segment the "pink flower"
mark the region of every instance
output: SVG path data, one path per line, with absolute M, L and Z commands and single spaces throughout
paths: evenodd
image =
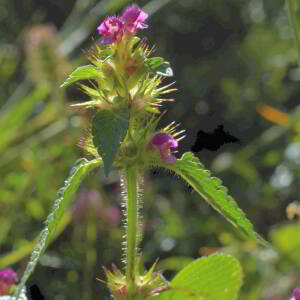
M 9 295 L 11 292 L 11 288 L 15 285 L 18 280 L 18 277 L 16 272 L 15 272 L 11 269 L 5 269 L 0 271 L 0 295 Z
M 101 41 L 102 44 L 110 44 L 116 42 L 120 42 L 123 36 L 124 30 L 124 25 L 121 19 L 117 17 L 113 16 L 105 19 L 97 28 L 99 34 L 103 36 L 102 40 Z
M 137 29 L 144 29 L 148 27 L 148 25 L 144 23 L 148 18 L 148 14 L 142 10 L 136 5 L 133 5 L 126 8 L 121 17 L 121 18 L 125 25 L 125 30 L 128 32 L 133 33 L 137 31 Z
M 108 221 L 114 225 L 118 225 L 120 223 L 121 217 L 121 213 L 119 208 L 115 206 L 108 206 L 105 210 L 105 217 L 107 220 Z
M 300 289 L 298 288 L 293 291 L 293 297 L 289 300 L 300 300 Z
M 170 134 L 166 133 L 162 132 L 164 133 L 158 133 L 153 136 L 151 140 L 151 144 L 152 148 L 159 150 L 161 158 L 167 163 L 173 163 L 177 160 L 175 156 L 171 154 L 171 149 L 174 149 L 178 147 L 178 141 L 171 136 Z

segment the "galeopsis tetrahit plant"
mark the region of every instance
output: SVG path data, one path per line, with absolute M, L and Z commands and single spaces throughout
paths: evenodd
M 119 16 L 108 17 L 97 27 L 100 38 L 87 53 L 90 64 L 77 68 L 63 83 L 63 87 L 82 80 L 88 80 L 88 84 L 79 84 L 80 88 L 90 97 L 89 101 L 72 105 L 85 109 L 92 109 L 94 113 L 88 133 L 79 143 L 82 148 L 95 158 L 91 160 L 81 159 L 77 162 L 64 186 L 59 192 L 59 198 L 55 201 L 52 213 L 48 217 L 46 226 L 40 235 L 40 239 L 32 254 L 31 259 L 20 283 L 16 295 L 20 292 L 48 243 L 55 238 L 55 231 L 81 182 L 89 172 L 97 167 L 103 167 L 107 177 L 113 168 L 119 170 L 121 176 L 123 203 L 126 220 L 126 232 L 124 246 L 124 272 L 115 267 L 111 270 L 106 270 L 106 283 L 115 299 L 148 299 L 152 297 L 159 299 L 181 299 L 236 300 L 242 281 L 241 267 L 236 259 L 228 255 L 218 254 L 197 259 L 182 270 L 169 282 L 162 277 L 161 273 L 154 270 L 156 263 L 144 274 L 139 273 L 139 263 L 142 253 L 139 246 L 142 236 L 141 211 L 143 192 L 142 188 L 143 174 L 154 166 L 164 168 L 176 174 L 192 186 L 199 195 L 238 229 L 241 234 L 262 244 L 267 244 L 253 229 L 251 224 L 218 178 L 212 177 L 210 173 L 192 153 L 187 152 L 179 159 L 174 156 L 185 131 L 177 131 L 177 126 L 174 122 L 163 128 L 157 128 L 162 115 L 161 108 L 164 101 L 173 101 L 165 96 L 175 90 L 173 84 L 163 85 L 164 77 L 172 77 L 173 73 L 169 63 L 161 57 L 152 57 L 153 49 L 146 40 L 137 37 L 137 32 L 147 28 L 148 14 L 135 5 L 131 5 Z

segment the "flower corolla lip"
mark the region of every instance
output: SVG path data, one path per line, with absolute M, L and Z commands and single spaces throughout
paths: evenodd
M 297 289 L 294 289 L 293 293 L 293 297 L 289 300 L 300 300 L 300 289 L 299 288 L 295 288 Z
M 13 271 L 13 270 L 9 268 L 9 269 L 0 270 L 0 295 L 6 295 L 10 293 L 11 289 L 12 286 L 17 283 L 18 279 L 17 273 Z
M 148 25 L 144 23 L 148 18 L 148 14 L 142 10 L 136 5 L 132 5 L 127 8 L 126 8 L 121 17 L 122 21 L 124 22 L 126 31 L 133 33 L 139 29 L 143 29 L 148 28 Z
M 170 134 L 163 132 L 155 134 L 152 138 L 151 141 L 152 148 L 156 149 L 160 151 L 160 155 L 164 162 L 168 163 L 172 163 L 176 162 L 176 158 L 175 156 L 171 154 L 171 149 L 174 149 L 178 147 L 178 141 L 171 136 Z
M 103 36 L 102 40 L 101 38 L 101 43 L 104 44 L 108 44 L 116 42 L 118 42 L 122 39 L 124 31 L 124 23 L 119 17 L 113 16 L 106 18 L 97 28 L 99 34 Z

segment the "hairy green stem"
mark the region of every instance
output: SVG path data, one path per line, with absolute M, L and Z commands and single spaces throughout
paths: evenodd
M 136 168 L 126 169 L 125 173 L 127 185 L 127 197 L 128 195 L 127 204 L 127 237 L 126 270 L 126 276 L 129 286 L 129 287 L 133 285 L 134 281 L 136 257 L 137 256 L 138 230 L 138 204 L 137 181 L 137 172 Z
M 297 50 L 298 64 L 299 68 L 300 66 L 300 32 L 300 28 L 298 25 L 296 10 L 295 4 L 295 0 L 287 0 L 287 6 L 289 18 L 290 25 L 291 25 L 294 37 Z

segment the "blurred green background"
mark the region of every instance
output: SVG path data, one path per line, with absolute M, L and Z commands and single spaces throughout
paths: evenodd
M 138 35 L 147 37 L 150 45 L 156 44 L 155 56 L 162 56 L 171 63 L 178 91 L 172 95 L 177 101 L 166 106 L 168 111 L 161 123 L 161 127 L 174 120 L 181 123 L 180 129 L 187 129 L 187 137 L 181 142 L 178 156 L 191 148 L 195 141 L 198 130 L 211 131 L 221 124 L 233 135 L 240 139 L 240 144 L 228 144 L 213 152 L 203 150 L 197 154 L 202 162 L 218 176 L 254 224 L 256 230 L 273 243 L 275 249 L 262 249 L 249 242 L 241 240 L 232 227 L 177 178 L 158 169 L 145 175 L 144 224 L 145 235 L 142 244 L 145 268 L 149 267 L 159 256 L 159 267 L 168 280 L 192 258 L 220 251 L 235 255 L 241 261 L 245 275 L 240 300 L 286 300 L 295 286 L 300 287 L 300 206 L 298 206 L 300 177 L 300 70 L 297 66 L 297 56 L 284 0 L 151 0 L 135 2 L 150 14 L 149 28 Z M 0 268 L 12 267 L 22 275 L 33 246 L 60 188 L 76 160 L 85 155 L 76 145 L 92 114 L 84 115 L 68 106 L 86 99 L 75 85 L 64 90 L 59 88 L 68 74 L 77 67 L 87 63 L 83 51 L 99 38 L 96 29 L 105 16 L 119 13 L 132 1 L 126 0 L 97 1 L 93 0 L 1 0 L 0 8 Z M 102 266 L 110 267 L 112 262 L 121 268 L 122 216 L 118 173 L 114 173 L 107 179 L 99 169 L 93 172 L 84 183 L 65 216 L 57 238 L 49 247 L 27 285 L 37 284 L 46 299 L 104 299 L 109 296 L 109 290 L 95 278 L 105 279 Z M 300 6 L 297 17 L 300 23 Z

